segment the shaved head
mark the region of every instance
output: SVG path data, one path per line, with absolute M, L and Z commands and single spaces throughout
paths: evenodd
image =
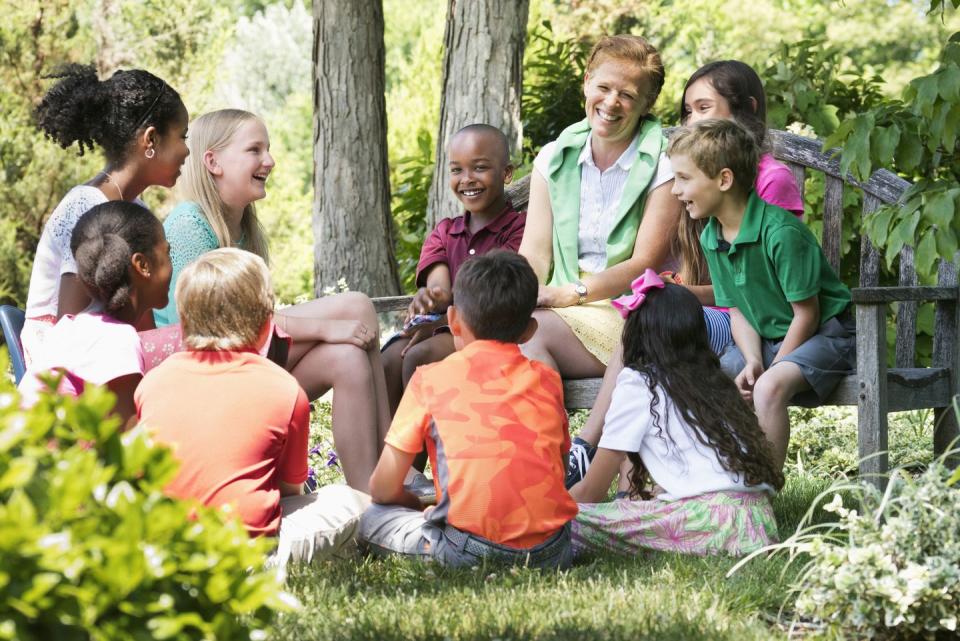
M 450 146 L 452 147 L 456 139 L 462 136 L 470 134 L 486 138 L 489 144 L 493 146 L 489 151 L 491 156 L 501 161 L 505 167 L 510 163 L 509 154 L 509 143 L 505 135 L 500 129 L 487 124 L 477 123 L 465 126 L 456 132 L 450 140 Z

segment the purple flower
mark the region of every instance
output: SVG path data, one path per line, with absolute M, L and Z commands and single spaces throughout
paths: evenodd
M 321 453 L 321 449 L 320 445 L 315 446 L 309 450 L 308 454 L 311 455 L 317 455 Z
M 327 456 L 326 467 L 339 467 L 339 461 L 337 453 L 332 448 L 327 452 Z

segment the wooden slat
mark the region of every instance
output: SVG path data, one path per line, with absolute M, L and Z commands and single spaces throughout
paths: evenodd
M 903 411 L 949 405 L 951 396 L 951 386 L 950 371 L 943 368 L 907 368 L 887 370 L 887 383 L 888 411 Z M 565 406 L 571 410 L 592 408 L 602 382 L 600 378 L 564 380 Z M 859 404 L 860 389 L 856 375 L 851 375 L 842 379 L 834 391 L 827 400 L 827 405 L 855 406 Z
M 951 398 L 960 393 L 960 318 L 957 301 L 943 301 L 936 304 L 935 315 L 933 355 L 933 365 L 951 369 Z M 938 454 L 953 448 L 960 447 L 955 441 L 960 435 L 960 429 L 954 407 L 950 406 L 942 409 L 935 409 L 934 451 Z M 938 269 L 938 285 L 956 288 L 958 281 L 957 267 L 958 253 L 953 261 L 941 260 Z M 950 462 L 954 465 L 960 464 L 960 457 L 954 456 Z
M 830 176 L 842 178 L 846 184 L 862 189 L 865 194 L 871 194 L 884 203 L 895 203 L 910 185 L 908 181 L 887 170 L 878 170 L 864 183 L 854 180 L 849 176 L 841 176 L 839 169 L 839 149 L 832 149 L 824 152 L 820 141 L 806 138 L 787 132 L 770 129 L 769 133 L 773 148 L 774 156 L 783 163 L 797 163 Z
M 858 442 L 861 478 L 882 488 L 885 484 L 884 476 L 888 468 L 888 431 L 887 402 L 888 396 L 886 366 L 886 330 L 885 307 L 881 305 L 858 305 L 856 309 L 858 405 Z
M 806 167 L 804 165 L 796 163 L 786 163 L 792 173 L 798 188 L 801 201 L 803 200 L 805 192 Z
M 843 205 L 843 180 L 827 175 L 824 194 L 823 229 L 821 243 L 825 255 L 834 272 L 839 273 L 841 253 Z
M 859 280 L 861 287 L 876 287 L 879 283 L 880 258 L 878 250 L 874 246 L 864 232 L 861 241 L 860 278 Z M 862 209 L 864 218 L 878 208 L 882 203 L 877 197 L 864 193 Z
M 951 287 L 935 286 L 916 286 L 912 287 L 864 287 L 851 289 L 851 293 L 854 303 L 861 304 L 874 304 L 907 301 L 956 301 L 958 297 L 958 290 L 956 286 Z
M 378 313 L 382 313 L 398 311 L 405 311 L 409 306 L 413 298 L 412 296 L 392 296 L 390 297 L 381 297 L 371 299 L 375 309 Z
M 514 183 L 507 186 L 505 190 L 505 194 L 507 198 L 512 204 L 515 209 L 519 211 L 526 210 L 529 197 L 529 188 L 530 176 L 528 175 L 519 179 Z
M 910 300 L 899 303 L 897 308 L 896 327 L 896 340 L 895 361 L 896 367 L 913 367 L 914 363 L 916 342 L 916 327 L 918 308 L 918 302 Z M 915 287 L 918 283 L 914 260 L 914 249 L 909 246 L 903 246 L 899 257 L 900 267 L 899 286 L 904 287 Z

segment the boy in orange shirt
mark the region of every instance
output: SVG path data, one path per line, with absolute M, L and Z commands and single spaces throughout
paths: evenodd
M 522 355 L 518 346 L 537 329 L 531 315 L 536 305 L 538 280 L 524 257 L 499 249 L 463 264 L 454 284 L 454 302 L 446 311 L 457 352 L 440 362 L 420 367 L 411 379 L 386 437 L 383 452 L 369 483 L 373 504 L 361 519 L 361 539 L 375 552 L 428 557 L 450 566 L 474 565 L 484 559 L 548 568 L 567 567 L 572 559 L 568 526 L 578 509 L 564 487 L 564 464 L 570 444 L 560 376 L 551 369 Z M 419 499 L 402 486 L 406 471 L 426 443 L 439 500 L 436 506 L 421 512 Z
M 360 515 L 369 503 L 369 497 L 346 486 L 325 486 L 314 494 L 301 494 L 307 471 L 310 407 L 304 392 L 290 373 L 257 353 L 272 334 L 273 299 L 267 267 L 261 258 L 250 252 L 227 247 L 207 253 L 183 270 L 175 294 L 187 350 L 171 356 L 145 376 L 134 394 L 138 415 L 160 442 L 171 445 L 182 466 L 166 490 L 171 495 L 216 506 L 232 504 L 252 536 L 278 535 L 278 549 L 274 561 L 283 566 L 288 560 L 307 561 L 326 558 L 354 539 Z

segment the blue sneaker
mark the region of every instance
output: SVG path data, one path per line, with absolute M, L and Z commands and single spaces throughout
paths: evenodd
M 598 449 L 579 437 L 574 437 L 568 457 L 568 464 L 565 479 L 565 488 L 570 489 L 584 478 L 590 465 Z

